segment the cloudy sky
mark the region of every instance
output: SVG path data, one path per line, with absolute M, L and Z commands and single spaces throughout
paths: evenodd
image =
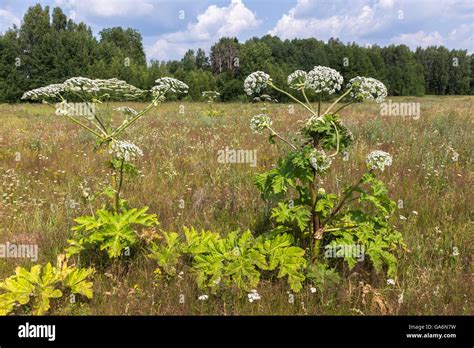
M 271 34 L 285 39 L 314 37 L 325 41 L 331 37 L 338 37 L 344 42 L 356 42 L 363 45 L 378 44 L 384 46 L 392 43 L 405 44 L 413 49 L 418 46 L 443 45 L 449 48 L 467 49 L 474 54 L 474 0 L 227 0 L 223 1 L 209 0 L 59 0 L 36 1 L 24 0 L 0 0 L 0 33 L 15 24 L 19 25 L 27 8 L 37 2 L 51 7 L 60 6 L 69 17 L 89 24 L 96 35 L 104 27 L 118 26 L 135 28 L 142 34 L 148 59 L 179 59 L 187 49 L 208 48 L 221 36 L 235 36 L 241 41 L 256 36 Z

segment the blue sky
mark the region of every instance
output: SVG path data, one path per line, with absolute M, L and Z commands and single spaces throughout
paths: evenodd
M 241 41 L 256 36 L 271 34 L 285 39 L 314 37 L 325 41 L 332 37 L 338 37 L 344 42 L 356 42 L 362 45 L 378 44 L 384 46 L 392 43 L 405 44 L 414 49 L 418 46 L 443 45 L 449 48 L 465 49 L 474 54 L 474 0 L 308 0 L 228 0 L 222 1 L 200 0 L 177 0 L 173 1 L 153 0 L 54 0 L 40 1 L 18 0 L 0 0 L 0 31 L 3 32 L 14 24 L 19 25 L 27 8 L 37 3 L 62 8 L 66 15 L 91 26 L 96 36 L 103 27 L 119 26 L 135 28 L 142 34 L 148 59 L 179 59 L 187 49 L 208 48 L 222 36 L 235 36 Z

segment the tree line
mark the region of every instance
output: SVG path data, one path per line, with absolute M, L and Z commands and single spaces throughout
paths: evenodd
M 18 102 L 24 91 L 54 83 L 59 83 L 70 77 L 79 76 L 94 78 L 118 78 L 144 89 L 150 89 L 157 78 L 167 76 L 178 78 L 189 85 L 189 94 L 186 98 L 193 100 L 202 100 L 201 91 L 216 90 L 221 93 L 220 99 L 224 101 L 249 99 L 243 93 L 243 81 L 247 75 L 256 70 L 264 70 L 280 85 L 286 86 L 286 75 L 297 69 L 309 71 L 315 65 L 329 66 L 339 71 L 346 81 L 356 76 L 372 76 L 384 82 L 390 95 L 459 95 L 474 94 L 474 55 L 464 50 L 450 50 L 442 46 L 418 48 L 414 52 L 404 45 L 377 46 L 363 47 L 355 43 L 344 44 L 340 40 L 331 38 L 327 43 L 314 38 L 286 40 L 268 35 L 241 43 L 236 38 L 224 37 L 212 46 L 208 56 L 203 49 L 188 50 L 180 60 L 160 61 L 152 59 L 148 65 L 142 42 L 142 35 L 134 29 L 117 27 L 103 29 L 96 39 L 90 27 L 83 23 L 76 23 L 67 17 L 59 7 L 52 9 L 37 4 L 28 9 L 19 28 L 15 26 L 0 36 L 0 102 Z M 287 101 L 283 95 L 269 94 L 280 101 Z

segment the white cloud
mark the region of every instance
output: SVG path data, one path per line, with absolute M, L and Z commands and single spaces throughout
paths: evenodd
M 254 30 L 259 26 L 260 22 L 257 18 L 255 13 L 246 7 L 242 0 L 232 0 L 228 7 L 219 7 L 215 5 L 211 5 L 202 13 L 198 15 L 196 22 L 190 22 L 185 30 L 166 34 L 160 36 L 155 43 L 146 49 L 148 58 L 153 58 L 161 60 L 175 59 L 179 58 L 189 49 L 196 49 L 200 47 L 207 49 L 222 36 L 237 36 L 242 33 Z
M 93 0 L 56 0 L 55 3 L 59 6 L 67 6 L 78 13 L 82 16 L 91 15 L 99 17 L 130 16 L 140 16 L 145 15 L 154 10 L 154 6 L 150 1 L 144 0 L 99 0 L 101 1 Z
M 469 24 L 463 24 L 457 27 L 451 31 L 446 40 L 451 43 L 453 47 L 459 47 L 457 48 L 467 49 L 469 53 L 474 54 L 474 21 Z
M 274 28 L 269 31 L 269 34 L 278 36 L 285 39 L 314 37 L 326 40 L 332 37 L 343 37 L 350 40 L 379 30 L 384 23 L 381 19 L 381 16 L 376 16 L 376 6 L 365 5 L 363 1 L 357 1 L 350 5 L 351 11 L 348 11 L 347 6 L 341 8 L 341 11 L 332 11 L 332 15 L 322 18 L 318 8 L 313 6 L 316 3 L 309 0 L 299 0 L 296 6 L 283 15 Z M 308 13 L 312 13 L 314 17 L 307 17 Z
M 391 42 L 395 44 L 404 44 L 412 49 L 416 49 L 416 47 L 421 47 L 436 46 L 445 45 L 445 41 L 440 33 L 436 31 L 430 33 L 426 33 L 423 31 L 419 31 L 414 33 L 401 34 L 391 39 Z
M 5 9 L 0 9 L 0 32 L 3 33 L 7 31 L 8 29 L 13 27 L 13 25 L 19 26 L 21 22 L 20 19 L 11 12 Z

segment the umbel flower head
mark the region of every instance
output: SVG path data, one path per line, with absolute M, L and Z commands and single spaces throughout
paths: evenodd
M 63 93 L 65 88 L 64 84 L 53 84 L 35 89 L 25 92 L 21 98 L 22 99 L 41 100 L 45 100 L 58 99 L 61 93 Z
M 391 166 L 392 162 L 392 157 L 389 153 L 382 151 L 378 150 L 374 150 L 376 151 L 372 151 L 367 157 L 367 160 L 366 160 L 368 168 L 372 170 L 373 169 L 379 169 L 384 172 L 385 166 Z
M 322 66 L 315 66 L 307 75 L 306 80 L 305 87 L 312 90 L 316 93 L 324 93 L 333 94 L 339 90 L 340 90 L 343 82 L 343 78 L 340 73 L 333 69 L 328 67 Z
M 253 116 L 250 122 L 250 128 L 256 133 L 261 133 L 265 128 L 270 126 L 272 125 L 272 121 L 268 115 L 264 114 L 260 114 Z
M 385 85 L 381 82 L 373 78 L 361 77 L 358 76 L 350 80 L 346 88 L 352 88 L 350 95 L 352 98 L 358 101 L 370 100 L 374 100 L 378 103 L 382 103 L 387 95 L 387 89 Z
M 163 77 L 156 80 L 155 81 L 156 84 L 151 90 L 154 95 L 159 95 L 164 96 L 168 92 L 179 94 L 184 94 L 188 93 L 188 89 L 189 89 L 188 85 L 181 81 L 177 79 L 169 77 Z
M 146 92 L 124 81 L 115 78 L 109 79 L 91 79 L 83 77 L 74 77 L 64 81 L 65 91 L 70 92 L 86 95 L 86 96 L 98 99 L 105 97 L 109 99 L 134 99 L 143 96 Z
M 322 150 L 319 150 L 315 149 L 310 153 L 309 158 L 309 160 L 311 165 L 318 174 L 321 174 L 325 172 L 330 166 L 332 162 L 331 158 L 327 157 L 326 153 Z
M 251 95 L 256 93 L 260 93 L 263 89 L 265 89 L 268 83 L 271 79 L 269 75 L 261 71 L 257 71 L 252 73 L 244 80 L 244 91 L 248 94 L 246 95 Z
M 301 70 L 296 70 L 288 76 L 287 81 L 290 88 L 297 89 L 303 88 L 305 86 L 307 77 L 307 73 L 305 71 Z
M 115 158 L 128 162 L 133 159 L 143 156 L 143 152 L 139 147 L 132 143 L 128 141 L 122 140 L 112 142 L 112 147 L 109 152 L 114 155 Z

